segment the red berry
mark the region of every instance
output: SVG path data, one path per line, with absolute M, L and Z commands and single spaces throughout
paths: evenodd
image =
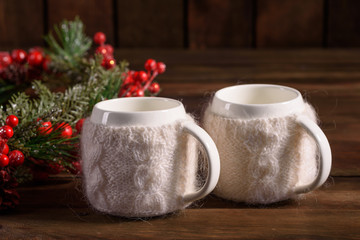
M 123 88 L 125 85 L 129 85 L 134 83 L 135 81 L 135 77 L 136 79 L 137 72 L 130 70 L 126 73 L 125 78 L 123 84 Z
M 51 133 L 53 129 L 52 126 L 51 122 L 50 121 L 48 122 L 42 122 L 41 124 L 42 126 L 38 128 L 38 132 L 39 131 L 41 135 L 47 135 Z
M 7 52 L 0 52 L 0 65 L 1 65 L 5 68 L 12 63 L 12 59 L 9 53 Z
M 123 84 L 124 85 L 130 84 L 134 82 L 134 80 L 131 73 L 128 73 L 125 78 Z
M 153 82 L 149 87 L 149 91 L 154 94 L 158 93 L 160 91 L 160 87 L 158 83 L 157 82 Z
M 113 57 L 111 60 L 110 58 L 107 62 L 107 69 L 108 69 L 112 68 L 116 66 L 116 61 Z
M 64 138 L 71 138 L 73 131 L 72 133 L 72 129 L 71 127 L 68 123 L 62 122 L 64 123 L 59 124 L 57 128 L 56 126 L 56 129 L 61 129 L 61 134 L 60 136 Z
M 108 51 L 108 49 L 103 46 L 98 46 L 100 47 L 97 47 L 95 51 L 97 54 L 101 54 L 101 55 L 105 56 L 109 54 Z
M 156 68 L 157 72 L 160 74 L 164 73 L 166 69 L 166 65 L 162 62 L 158 62 Z
M 21 151 L 17 150 L 14 150 L 10 152 L 8 156 L 9 156 L 10 164 L 11 166 L 16 167 L 22 165 L 24 163 L 24 159 L 25 159 L 24 155 Z
M 148 80 L 148 76 L 146 72 L 144 71 L 138 71 L 136 75 L 136 78 L 135 78 L 138 82 L 143 83 L 147 81 Z
M 139 73 L 140 72 L 136 71 L 132 73 L 132 78 L 133 76 L 134 81 L 140 81 L 138 79 L 138 75 Z
M 26 61 L 27 55 L 26 51 L 25 51 L 21 49 L 14 49 L 11 54 L 13 61 L 18 63 L 21 64 L 25 62 Z
M 73 162 L 72 163 L 72 164 L 77 171 L 78 169 L 78 172 L 81 172 L 81 165 L 80 161 L 75 161 Z
M 8 156 L 4 154 L 0 154 L 0 167 L 4 167 L 8 165 L 9 164 L 9 160 Z
M 79 120 L 78 120 L 75 126 L 76 129 L 78 133 L 80 133 L 82 129 L 83 123 L 85 119 L 83 118 Z
M 9 146 L 5 143 L 1 153 L 4 154 L 8 154 L 9 150 Z
M 13 115 L 9 115 L 6 119 L 6 124 L 13 128 L 17 126 L 19 122 L 19 118 L 18 120 L 17 116 Z
M 70 164 L 72 164 L 72 167 L 69 167 L 68 170 L 73 174 L 80 174 L 81 172 L 81 165 L 80 161 L 74 161 Z
M 141 89 L 137 89 L 134 93 L 133 95 L 136 97 L 143 97 L 144 95 L 144 91 Z
M 12 127 L 11 127 L 7 125 L 6 125 L 0 128 L 0 137 L 7 139 L 11 138 L 12 137 L 14 133 Z
M 128 90 L 129 93 L 130 91 L 131 95 L 136 94 L 134 93 L 138 90 L 138 86 L 134 85 L 131 85 Z
M 131 97 L 132 96 L 132 92 L 128 91 L 124 97 Z
M 111 56 L 104 56 L 103 61 L 102 59 L 102 64 L 101 64 L 104 68 L 109 69 L 110 69 L 116 66 L 116 60 Z
M 102 45 L 105 43 L 106 39 L 106 35 L 102 32 L 97 32 L 96 34 L 95 32 L 93 39 L 95 44 Z
M 134 75 L 136 71 L 132 70 L 128 70 L 128 72 L 126 74 L 132 77 L 134 76 L 132 75 Z
M 28 62 L 30 66 L 37 66 L 41 65 L 43 60 L 43 56 L 41 52 L 36 50 L 35 50 L 31 52 L 30 52 L 28 56 Z
M 145 68 L 147 71 L 151 71 L 156 69 L 156 61 L 153 59 L 149 59 L 147 60 L 146 60 L 145 64 Z
M 102 46 L 106 49 L 107 54 L 112 55 L 114 52 L 114 50 L 112 46 L 108 44 L 106 44 Z

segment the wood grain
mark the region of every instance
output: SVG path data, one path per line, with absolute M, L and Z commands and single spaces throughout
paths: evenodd
M 328 21 L 328 47 L 360 47 L 360 24 L 359 26 L 360 18 L 359 12 L 360 8 L 360 2 L 355 0 L 345 0 L 341 1 L 333 0 L 329 0 Z
M 187 210 L 179 215 L 166 218 L 154 219 L 147 221 L 140 221 L 116 219 L 108 217 L 95 216 L 77 217 L 70 208 L 61 212 L 55 209 L 38 209 L 35 222 L 30 216 L 35 213 L 29 211 L 28 215 L 22 214 L 16 216 L 22 219 L 20 224 L 17 218 L 10 218 L 0 230 L 3 236 L 13 239 L 34 239 L 150 239 L 277 239 L 356 239 L 360 237 L 358 232 L 360 217 L 360 210 L 339 210 L 335 209 L 321 210 L 303 210 L 295 209 L 286 211 L 274 209 L 267 210 L 239 209 L 205 209 Z
M 189 42 L 190 49 L 221 48 L 251 48 L 254 35 L 253 37 L 253 1 L 247 0 L 189 0 L 188 16 Z
M 256 46 L 260 48 L 273 47 L 285 48 L 304 47 L 321 47 L 323 42 L 323 21 L 324 17 L 323 12 L 323 0 L 294 0 L 290 1 L 286 0 L 258 0 L 256 32 Z
M 95 238 L 108 239 L 234 239 L 242 238 L 255 239 L 358 239 L 360 235 L 360 212 L 359 208 L 360 200 L 359 178 L 334 178 L 332 184 L 296 201 L 289 201 L 269 206 L 249 206 L 222 200 L 211 195 L 184 211 L 162 217 L 143 219 L 128 219 L 103 215 L 90 209 L 82 199 L 82 194 L 76 189 L 78 185 L 74 182 L 65 183 L 54 185 L 42 185 L 21 189 L 23 204 L 14 212 L 1 216 L 0 233 L 3 239 L 91 239 Z
M 72 20 L 77 16 L 83 21 L 86 27 L 85 31 L 88 36 L 92 37 L 96 32 L 101 31 L 105 33 L 107 37 L 107 43 L 113 44 L 115 43 L 114 36 L 115 36 L 114 32 L 113 17 L 112 0 L 104 0 L 100 1 L 94 0 L 48 0 L 48 28 L 52 29 L 53 25 L 60 23 L 63 19 Z
M 143 0 L 123 1 L 117 0 L 117 20 L 118 46 L 124 48 L 153 48 L 157 47 L 168 48 L 182 48 L 184 45 L 184 36 L 183 27 L 184 23 L 183 18 L 183 0 L 174 0 L 170 2 L 165 0 L 159 0 L 147 1 Z
M 91 36 L 98 31 L 102 31 L 106 33 L 109 43 L 117 47 L 130 48 L 185 48 L 196 49 L 219 48 L 288 48 L 319 47 L 360 47 L 360 29 L 358 25 L 360 4 L 357 0 L 261 0 L 254 1 L 248 0 L 176 0 L 169 2 L 165 0 L 156 0 L 152 1 L 138 0 L 131 1 L 109 0 L 100 1 L 92 0 L 87 1 L 83 0 L 74 1 L 68 0 L 35 0 L 30 2 L 25 0 L 12 1 L 8 0 L 0 0 L 0 49 L 6 50 L 19 47 L 26 48 L 44 44 L 42 37 L 47 29 L 51 29 L 53 25 L 64 19 L 72 20 L 78 14 L 87 27 L 86 33 Z
M 43 41 L 42 36 L 44 35 L 43 20 L 43 4 L 42 0 L 26 1 L 28 0 L 19 0 L 15 1 L 9 0 L 0 0 L 0 50 L 9 50 L 15 48 L 26 48 L 35 46 L 39 46 L 43 45 Z

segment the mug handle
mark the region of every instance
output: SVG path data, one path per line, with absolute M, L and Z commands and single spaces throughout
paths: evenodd
M 331 150 L 328 140 L 323 132 L 318 125 L 311 120 L 305 116 L 298 116 L 297 119 L 298 123 L 314 138 L 317 144 L 320 154 L 319 168 L 317 176 L 313 182 L 309 184 L 303 186 L 299 186 L 295 188 L 295 193 L 299 194 L 309 192 L 321 186 L 327 179 L 330 173 L 332 161 L 332 157 Z
M 204 147 L 206 153 L 208 157 L 208 172 L 206 181 L 204 185 L 200 189 L 193 193 L 186 194 L 184 197 L 184 202 L 192 202 L 202 198 L 209 194 L 214 189 L 217 184 L 219 178 L 220 172 L 220 160 L 218 151 L 214 142 L 210 136 L 208 135 L 206 131 L 197 125 L 191 122 L 187 122 L 183 124 L 184 131 L 194 136 Z

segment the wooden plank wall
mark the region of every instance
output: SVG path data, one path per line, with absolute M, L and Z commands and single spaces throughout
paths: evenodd
M 226 48 L 317 48 L 360 47 L 360 1 L 356 0 L 169 0 L 75 0 L 0 0 L 0 50 L 22 47 L 23 48 L 44 44 L 42 37 L 53 25 L 65 18 L 71 20 L 77 15 L 83 20 L 87 27 L 86 32 L 91 35 L 98 31 L 102 31 L 106 33 L 109 43 L 121 48 L 182 48 L 189 49 Z

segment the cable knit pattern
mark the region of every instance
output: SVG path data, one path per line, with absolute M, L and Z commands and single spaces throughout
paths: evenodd
M 296 121 L 296 116 L 292 115 L 284 117 L 274 118 L 263 118 L 246 120 L 227 118 L 212 113 L 209 106 L 205 111 L 204 120 L 204 127 L 216 144 L 220 155 L 221 167 L 220 178 L 217 186 L 214 191 L 215 195 L 230 200 L 255 204 L 267 204 L 291 198 L 295 196 L 294 190 L 296 186 L 313 181 L 317 173 L 317 148 L 314 140 Z M 311 119 L 316 122 L 316 117 L 315 112 L 309 104 L 306 104 L 305 111 L 300 114 L 305 114 Z
M 127 217 L 145 217 L 161 215 L 185 208 L 189 203 L 183 202 L 183 196 L 187 193 L 194 192 L 196 188 L 197 154 L 196 139 L 182 130 L 182 120 L 175 123 L 156 127 L 138 126 L 122 126 L 118 127 L 95 124 L 88 119 L 84 123 L 81 139 L 81 149 L 83 165 L 84 184 L 87 198 L 91 205 L 99 211 L 110 214 Z M 187 121 L 193 121 L 189 115 Z

